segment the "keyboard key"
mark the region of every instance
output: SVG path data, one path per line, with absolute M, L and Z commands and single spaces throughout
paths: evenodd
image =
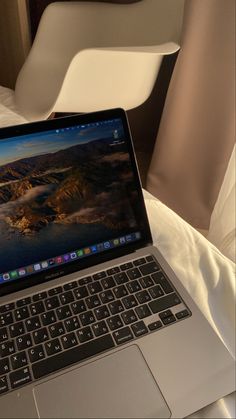
M 108 327 L 109 327 L 111 331 L 115 330 L 123 326 L 123 323 L 119 315 L 115 315 L 115 316 L 108 318 L 107 321 Z
M 149 289 L 149 292 L 152 298 L 155 299 L 164 295 L 164 293 L 159 285 L 157 285 Z
M 15 323 L 9 326 L 10 335 L 13 339 L 14 338 L 23 334 L 26 332 L 25 327 L 22 321 L 21 322 Z
M 89 297 L 85 300 L 87 305 L 89 309 L 92 309 L 96 307 L 101 305 L 101 302 L 98 296 L 96 295 Z
M 8 386 L 7 378 L 6 376 L 2 376 L 1 378 L 0 376 L 0 394 L 2 394 L 8 391 L 9 387 Z
M 114 300 L 115 298 L 113 292 L 111 290 L 107 290 L 99 294 L 100 297 L 103 304 L 109 303 L 110 302 Z
M 76 288 L 78 286 L 77 281 L 72 281 L 74 282 L 70 282 L 64 285 L 63 287 L 65 291 L 66 291 Z
M 134 307 L 138 305 L 138 303 L 134 295 L 130 295 L 126 297 L 125 296 L 122 300 L 122 304 L 123 303 L 126 309 L 129 309 Z
M 95 322 L 95 318 L 92 311 L 88 311 L 83 313 L 82 312 L 79 316 L 79 320 L 80 319 L 82 325 L 85 326 L 94 322 Z
M 74 293 L 76 300 L 79 300 L 83 298 L 88 296 L 89 295 L 87 290 L 86 286 L 84 286 L 74 289 Z
M 53 355 L 54 355 L 62 350 L 60 342 L 58 338 L 55 339 L 50 341 L 49 341 L 44 344 L 45 345 L 45 349 L 48 356 Z
M 149 262 L 153 261 L 154 259 L 155 258 L 151 255 L 149 255 L 146 257 L 146 261 Z
M 40 316 L 36 316 L 31 318 L 30 318 L 26 320 L 25 321 L 25 325 L 28 332 L 30 332 L 34 330 L 39 329 L 41 327 L 41 323 L 39 317 Z
M 43 313 L 45 310 L 44 304 L 43 301 L 39 301 L 37 302 L 36 302 L 30 305 L 30 311 L 32 316 Z
M 123 328 L 118 330 L 113 333 L 113 336 L 115 340 L 118 345 L 121 344 L 125 343 L 133 339 L 133 335 L 129 327 L 125 327 Z
M 39 302 L 37 301 L 44 300 L 46 297 L 47 299 L 47 292 L 45 292 L 47 291 L 36 294 L 32 297 L 32 300 L 35 302 Z M 49 293 L 51 291 L 50 289 Z
M 114 278 L 115 280 L 117 285 L 120 285 L 125 283 L 129 281 L 129 279 L 126 273 L 125 272 L 121 272 L 116 274 L 115 273 Z
M 141 287 L 138 281 L 136 280 L 132 280 L 134 281 L 131 281 L 126 285 L 128 290 L 130 293 L 134 293 L 140 291 L 141 289 Z
M 107 277 L 101 280 L 101 283 L 104 290 L 114 287 L 116 284 L 113 278 L 114 277 L 108 276 L 110 277 Z
M 70 306 L 73 313 L 74 314 L 78 314 L 84 311 L 86 311 L 86 306 L 84 300 L 79 300 L 81 301 L 76 301 L 72 303 L 71 304 Z
M 120 269 L 123 271 L 127 270 L 133 267 L 133 263 L 131 262 L 130 262 L 120 265 Z
M 115 346 L 112 338 L 109 334 L 91 341 L 79 346 L 60 353 L 47 359 L 40 361 L 32 365 L 32 369 L 33 373 L 35 379 L 37 379 L 71 365 L 79 362 L 112 348 Z
M 176 321 L 175 315 L 174 317 L 173 315 L 171 316 L 166 318 L 162 320 L 163 324 L 166 325 L 167 325 Z
M 46 328 L 42 328 L 38 330 L 33 332 L 32 335 L 33 335 L 33 339 L 35 344 L 38 344 L 45 341 L 49 339 L 49 336 Z
M 96 317 L 97 320 L 101 320 L 105 318 L 110 316 L 109 310 L 108 310 L 107 306 L 103 305 L 105 306 L 101 306 L 95 309 L 94 308 L 94 313 Z
M 7 312 L 0 315 L 0 327 L 2 326 L 6 326 L 14 322 L 12 313 L 11 312 Z
M 159 314 L 160 319 L 162 320 L 173 315 L 173 314 L 171 310 L 166 310 L 162 312 Z
M 7 328 L 5 327 L 3 328 L 1 328 L 0 331 L 0 343 L 4 342 L 4 341 L 8 340 L 8 335 Z
M 148 325 L 148 328 L 151 332 L 152 331 L 156 330 L 162 327 L 162 325 L 161 321 L 157 321 L 153 322 Z
M 60 306 L 60 302 L 59 301 L 58 296 L 54 295 L 56 296 L 53 296 L 49 298 L 47 298 L 44 302 L 46 309 L 49 310 L 56 308 Z
M 59 294 L 63 292 L 63 290 L 61 286 L 60 286 L 53 288 L 48 291 L 48 295 L 50 296 L 54 296 Z
M 29 310 L 27 306 L 24 306 L 20 308 L 15 310 L 14 312 L 15 320 L 17 321 L 25 319 L 29 317 L 30 315 Z
M 65 292 L 59 295 L 60 300 L 62 305 L 68 304 L 74 301 L 74 297 L 72 291 L 68 291 L 66 292 Z
M 17 338 L 16 337 L 16 341 L 17 347 L 19 351 L 24 350 L 32 346 L 33 344 L 32 339 L 30 334 L 26 334 L 24 335 Z
M 127 274 L 130 280 L 134 280 L 141 277 L 141 274 L 138 268 L 133 268 L 129 270 L 128 269 Z
M 25 351 L 14 354 L 10 357 L 12 368 L 13 370 L 24 367 L 25 366 L 28 364 L 27 356 Z
M 138 266 L 142 265 L 146 263 L 145 258 L 141 258 L 137 259 L 133 262 L 134 266 Z
M 79 328 L 80 326 L 79 320 L 78 320 L 77 316 L 75 316 L 69 319 L 66 319 L 64 322 L 65 327 L 67 332 L 71 332 Z
M 114 301 L 108 304 L 109 309 L 112 314 L 116 314 L 121 312 L 124 311 L 124 308 L 122 303 L 121 300 L 117 300 L 115 301 Z
M 113 291 L 117 298 L 121 298 L 127 295 L 128 295 L 127 289 L 126 289 L 125 285 L 119 285 L 121 286 L 116 286 L 113 290 Z
M 98 282 L 95 282 L 88 284 L 87 287 L 89 291 L 90 295 L 96 294 L 102 291 L 102 287 L 100 283 Z
M 100 321 L 100 322 L 93 324 L 92 327 L 94 334 L 96 337 L 100 336 L 104 334 L 108 333 L 108 329 L 106 324 L 105 321 Z
M 82 278 L 78 280 L 78 283 L 80 286 L 85 285 L 91 282 L 92 282 L 92 278 L 91 276 L 87 276 L 89 277 Z
M 28 350 L 29 360 L 30 358 L 31 363 L 36 362 L 40 360 L 45 358 L 45 353 L 43 347 L 43 345 L 38 345 Z
M 72 313 L 69 305 L 65 305 L 65 306 L 57 308 L 56 311 L 57 316 L 59 320 L 62 320 L 72 316 Z
M 181 319 L 186 317 L 190 315 L 189 311 L 186 309 L 184 310 L 183 310 L 175 314 L 175 316 L 178 318 L 176 319 Z
M 150 275 L 148 274 L 154 273 L 160 270 L 160 269 L 156 262 L 153 261 L 153 262 L 148 263 L 144 265 L 139 268 L 143 275 Z
M 136 308 L 135 310 L 137 314 L 140 319 L 147 317 L 151 315 L 151 312 L 146 304 L 142 305 Z
M 136 337 L 139 337 L 149 332 L 148 331 L 148 330 L 143 321 L 141 321 L 136 323 L 132 325 L 131 326 L 131 327 Z
M 152 275 L 152 277 L 157 285 L 161 285 L 161 286 L 163 290 L 166 294 L 172 293 L 174 290 L 170 283 L 169 283 L 167 279 L 163 273 L 164 272 L 160 271 Z
M 129 324 L 134 322 L 137 321 L 137 317 L 134 311 L 134 310 L 130 309 L 132 310 L 125 311 L 125 312 L 121 314 L 123 320 L 125 324 Z
M 13 341 L 7 341 L 0 344 L 0 357 L 3 358 L 8 356 L 14 353 L 15 351 L 15 346 Z
M 93 279 L 96 281 L 97 280 L 99 280 L 107 276 L 106 272 L 104 271 L 100 272 L 99 272 L 93 275 Z
M 13 310 L 15 307 L 15 303 L 13 302 L 14 303 L 10 303 L 0 306 L 0 314 Z
M 151 277 L 149 275 L 147 276 L 146 276 L 140 279 L 140 282 L 143 288 L 148 288 L 154 285 L 154 283 Z
M 176 321 L 175 317 L 171 311 L 172 310 L 167 310 L 161 313 L 159 313 L 159 316 L 165 326 L 166 325 Z
M 16 302 L 16 307 L 18 308 L 22 307 L 31 303 L 31 297 L 27 297 L 22 299 L 21 299 L 17 301 Z
M 119 272 L 120 272 L 120 268 L 117 266 L 118 267 L 114 267 L 107 270 L 107 274 L 109 275 L 113 275 Z
M 86 326 L 88 327 L 85 327 L 77 331 L 77 335 L 79 339 L 80 343 L 82 343 L 87 342 L 87 341 L 92 339 L 93 338 L 93 334 L 91 329 L 90 326 Z
M 151 300 L 151 298 L 149 294 L 146 290 L 142 291 L 141 291 L 135 294 L 135 295 L 139 302 L 141 304 L 145 303 Z
M 61 338 L 62 344 L 64 349 L 67 349 L 72 347 L 78 344 L 78 342 L 74 332 L 71 333 L 66 335 L 65 335 Z
M 2 358 L 4 359 L 0 359 L 0 376 L 9 372 L 10 370 L 9 358 Z M 1 381 L 0 383 L 1 385 Z
M 64 334 L 65 333 L 65 329 L 63 324 L 62 322 L 58 322 L 58 323 L 53 324 L 49 326 L 49 331 L 51 338 L 55 338 L 59 336 Z
M 149 306 L 151 310 L 153 313 L 157 313 L 167 309 L 173 306 L 177 305 L 181 303 L 181 301 L 177 295 L 176 293 L 173 293 L 160 298 L 149 303 Z
M 31 382 L 32 380 L 30 372 L 29 367 L 24 367 L 24 368 L 17 371 L 13 372 L 9 375 L 10 383 L 11 383 L 11 387 L 14 389 L 26 384 L 27 383 Z
M 55 322 L 56 322 L 56 316 L 53 310 L 46 312 L 42 314 L 41 315 L 41 319 L 44 326 L 46 326 Z

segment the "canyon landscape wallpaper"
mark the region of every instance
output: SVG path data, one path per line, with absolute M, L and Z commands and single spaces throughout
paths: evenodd
M 110 125 L 78 129 L 35 137 L 16 137 L 8 141 L 0 140 L 0 272 L 21 267 L 77 249 L 116 237 L 136 228 L 135 206 L 138 200 L 130 164 L 129 157 L 123 137 L 122 127 L 117 122 L 115 127 Z

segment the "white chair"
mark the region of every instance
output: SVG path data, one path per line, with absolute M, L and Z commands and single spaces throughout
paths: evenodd
M 18 76 L 15 91 L 4 88 L 0 89 L 0 102 L 30 121 L 46 119 L 54 112 L 75 112 L 79 113 L 116 107 L 122 107 L 127 110 L 138 106 L 144 102 L 149 96 L 155 83 L 163 56 L 177 52 L 180 47 L 175 43 L 169 42 L 156 46 L 155 31 L 156 26 L 155 9 L 156 0 L 143 0 L 140 2 L 126 5 L 105 3 L 65 2 L 52 3 L 46 9 L 41 19 L 35 40 L 28 56 Z M 149 34 L 142 34 L 142 21 L 146 12 L 150 20 L 150 29 Z

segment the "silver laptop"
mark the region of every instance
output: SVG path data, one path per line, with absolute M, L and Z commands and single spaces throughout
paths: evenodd
M 0 418 L 157 418 L 184 417 L 223 396 L 235 390 L 233 360 L 221 341 L 212 329 L 158 250 L 153 246 L 126 116 L 122 109 L 112 110 L 1 129 L 0 134 Z

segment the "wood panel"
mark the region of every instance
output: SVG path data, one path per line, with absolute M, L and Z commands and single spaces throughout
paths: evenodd
M 7 87 L 14 88 L 16 79 L 20 69 L 28 53 L 30 46 L 30 34 L 28 20 L 27 4 L 25 0 L 0 0 L 0 84 Z

